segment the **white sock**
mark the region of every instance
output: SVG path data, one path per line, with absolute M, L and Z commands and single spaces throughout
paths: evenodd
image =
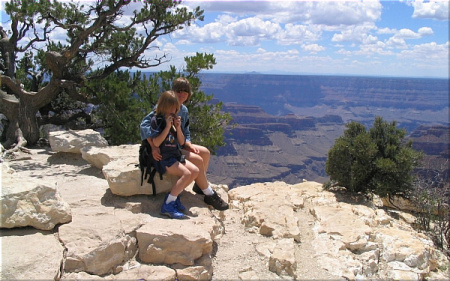
M 207 188 L 202 190 L 205 195 L 209 196 L 214 194 L 214 192 L 210 185 L 209 184 Z
M 166 200 L 166 204 L 168 204 L 176 200 L 177 198 L 177 196 L 172 196 L 174 195 L 169 194 Z

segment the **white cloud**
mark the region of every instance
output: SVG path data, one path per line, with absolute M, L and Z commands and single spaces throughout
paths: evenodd
M 381 17 L 382 4 L 378 1 L 313 1 L 314 9 L 311 10 L 310 18 L 312 23 L 330 25 L 355 25 L 370 22 L 374 22 Z
M 218 22 L 214 22 L 208 24 L 203 27 L 201 27 L 194 25 L 177 31 L 173 33 L 172 37 L 179 40 L 183 39 L 183 44 L 194 43 L 214 43 L 223 41 L 224 32 L 224 28 L 222 23 Z
M 272 38 L 275 34 L 281 30 L 280 26 L 278 24 L 268 21 L 264 21 L 255 17 L 248 18 L 235 22 L 231 23 L 227 26 L 227 30 L 230 35 L 239 36 L 255 36 L 259 37 Z
M 397 32 L 394 36 L 397 38 L 402 39 L 416 39 L 420 38 L 420 34 L 416 33 L 413 31 L 409 29 L 401 29 L 401 30 Z
M 449 57 L 449 42 L 442 44 L 437 44 L 435 41 L 430 43 L 420 44 L 414 46 L 410 49 L 402 51 L 398 55 L 399 58 L 404 59 L 412 59 L 417 61 L 421 61 L 434 62 L 440 65 L 444 65 L 448 67 Z
M 183 3 L 192 7 L 200 6 L 206 12 L 219 12 L 241 16 L 256 16 L 265 19 L 269 19 L 275 22 L 282 23 L 297 23 L 301 22 L 310 24 L 333 25 L 350 25 L 359 24 L 367 22 L 373 22 L 379 19 L 381 15 L 382 7 L 381 3 L 377 0 L 361 1 L 356 0 L 340 1 L 276 1 L 188 1 Z
M 359 43 L 363 42 L 368 38 L 369 34 L 370 31 L 376 29 L 375 25 L 371 23 L 367 23 L 369 24 L 365 24 L 357 26 L 351 26 L 341 29 L 340 33 L 335 33 L 331 41 L 334 42 L 355 42 Z
M 326 48 L 317 44 L 310 44 L 308 45 L 304 44 L 303 46 L 302 44 L 302 49 L 305 51 L 315 54 L 319 52 L 324 51 Z
M 428 2 L 424 2 L 423 0 L 417 0 L 410 3 L 414 8 L 413 18 L 429 18 L 438 20 L 449 21 L 449 0 L 432 0 Z
M 389 38 L 386 43 L 386 46 L 390 48 L 397 49 L 406 49 L 407 47 L 406 41 L 403 38 L 394 36 L 390 38 Z
M 369 44 L 363 44 L 359 46 L 359 50 L 352 52 L 345 53 L 344 51 L 341 52 L 342 54 L 351 55 L 363 56 L 368 58 L 373 59 L 375 55 L 388 56 L 395 54 L 394 53 L 389 46 L 389 44 L 381 41 L 376 41 L 376 42 Z M 400 42 L 398 42 L 399 46 L 397 47 L 402 47 Z
M 380 34 L 394 34 L 398 31 L 396 29 L 390 28 L 381 28 L 377 30 L 377 33 Z
M 423 37 L 424 36 L 431 35 L 433 34 L 433 30 L 431 28 L 427 27 L 423 27 L 418 30 L 418 32 L 415 32 L 409 29 L 402 29 L 398 31 L 391 37 L 386 41 L 386 45 L 391 48 L 404 49 L 408 48 L 405 40 L 410 39 L 418 39 Z
M 322 33 L 321 29 L 317 26 L 300 25 L 290 24 L 286 24 L 284 30 L 277 35 L 278 43 L 282 45 L 296 45 L 301 44 L 305 42 L 314 42 L 320 39 Z
M 432 29 L 428 27 L 423 27 L 419 29 L 418 32 L 421 36 L 433 35 L 434 33 Z

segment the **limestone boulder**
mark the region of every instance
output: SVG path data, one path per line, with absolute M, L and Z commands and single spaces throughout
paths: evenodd
M 89 208 L 78 214 L 70 224 L 62 225 L 59 229 L 59 238 L 62 242 L 67 250 L 64 266 L 64 272 L 85 272 L 96 275 L 103 275 L 114 272 L 116 268 L 122 265 L 136 254 L 137 248 L 137 242 L 135 237 L 129 233 L 125 232 L 122 222 L 118 217 L 107 213 L 97 208 Z
M 283 276 L 287 275 L 296 279 L 297 277 L 296 275 L 297 263 L 295 255 L 295 243 L 294 239 L 279 239 L 275 248 L 269 259 L 269 270 L 276 272 L 279 276 Z
M 183 269 L 178 269 L 177 272 L 177 276 L 178 280 L 194 281 L 199 280 L 211 280 L 212 274 L 212 269 L 208 271 L 205 267 L 201 266 L 190 266 Z
M 400 272 L 404 271 L 415 272 L 416 279 L 420 279 L 420 276 L 428 271 L 431 263 L 433 263 L 434 256 L 434 252 L 431 241 L 427 242 L 428 239 L 423 235 L 413 232 L 395 228 L 381 228 L 372 236 L 372 240 L 380 245 L 380 248 L 383 249 L 380 255 L 380 259 L 387 263 L 389 267 L 385 270 L 385 274 L 398 270 Z M 390 277 L 386 275 L 385 278 Z
M 213 218 L 197 218 L 193 217 L 185 220 L 181 220 L 174 223 L 166 223 L 168 219 L 152 217 L 146 224 L 136 231 L 136 235 L 139 248 L 139 259 L 146 263 L 157 264 L 180 264 L 186 266 L 190 266 L 195 265 L 196 261 L 202 257 L 211 255 L 213 249 L 213 225 L 219 223 Z M 204 227 L 209 224 L 211 227 Z
M 111 191 L 113 194 L 121 196 L 129 196 L 142 194 L 143 195 L 148 195 L 153 194 L 152 186 L 145 177 L 145 174 L 141 184 L 141 172 L 138 166 L 136 168 L 137 160 L 137 155 L 136 158 L 125 158 L 112 161 L 103 167 L 102 171 L 104 176 L 107 181 Z M 170 191 L 178 179 L 176 176 L 165 173 L 161 179 L 158 172 L 154 177 L 155 185 L 157 194 Z
M 300 230 L 298 226 L 298 219 L 294 211 L 301 206 L 303 201 L 299 199 L 302 195 L 294 188 L 284 183 L 276 182 L 284 192 L 273 192 L 273 188 L 271 183 L 264 183 L 245 186 L 230 190 L 229 195 L 231 201 L 238 201 L 233 203 L 244 210 L 244 216 L 242 220 L 245 225 L 250 231 L 254 231 L 266 236 L 271 236 L 275 238 L 293 238 L 300 243 Z
M 29 226 L 42 230 L 51 230 L 58 224 L 70 222 L 72 218 L 70 207 L 68 203 L 64 201 L 55 185 L 51 185 L 40 180 L 36 179 L 31 179 L 24 180 L 19 178 L 13 173 L 5 173 L 2 178 L 1 201 L 0 209 L 1 213 L 0 228 L 11 228 Z
M 115 280 L 154 280 L 173 281 L 177 280 L 177 274 L 175 270 L 165 266 L 157 266 L 151 265 L 141 264 L 137 266 L 128 270 L 115 275 Z
M 92 146 L 104 147 L 108 146 L 108 142 L 102 137 L 100 133 L 90 129 L 77 131 L 73 130 L 67 131 L 54 131 L 49 133 L 49 142 L 51 147 L 53 151 L 59 152 L 82 153 L 80 151 L 83 147 Z
M 428 278 L 442 278 L 444 273 L 438 271 L 439 258 L 443 254 L 438 254 L 430 239 L 414 230 L 411 224 L 414 220 L 411 215 L 399 210 L 395 212 L 383 210 L 362 198 L 344 197 L 338 190 L 336 193 L 323 190 L 320 183 L 306 182 L 294 185 L 276 182 L 274 183 L 259 183 L 232 189 L 229 193 L 231 206 L 242 210 L 241 221 L 248 232 L 254 232 L 273 238 L 270 242 L 254 245 L 257 252 L 267 259 L 269 270 L 284 278 L 296 278 L 306 271 L 299 265 L 304 264 L 305 257 L 296 254 L 305 250 L 304 243 L 310 244 L 314 252 L 312 257 L 316 263 L 332 276 L 348 280 L 373 279 L 391 280 L 422 280 Z M 291 233 L 287 223 L 290 216 L 305 217 L 306 213 L 311 216 L 312 221 L 307 224 L 297 224 L 305 231 L 304 227 L 311 227 L 312 235 L 306 231 L 307 241 L 299 241 L 293 236 L 278 234 L 283 233 Z M 241 274 L 247 278 L 255 277 L 255 272 L 250 269 Z M 441 264 L 448 264 L 447 260 Z
M 101 170 L 104 166 L 113 161 L 126 158 L 130 158 L 128 165 L 134 165 L 138 164 L 139 150 L 140 145 L 122 145 L 118 146 L 110 146 L 106 147 L 92 146 L 83 147 L 80 151 L 83 158 L 93 166 Z
M 138 166 L 139 162 L 139 149 L 140 145 L 123 145 L 119 146 L 99 147 L 86 147 L 81 149 L 82 157 L 92 165 L 102 170 L 102 172 L 109 185 L 111 192 L 116 195 L 122 196 L 145 195 L 149 195 L 153 194 L 152 185 L 148 182 L 150 175 L 142 177 L 141 171 Z M 157 172 L 154 177 L 156 194 L 163 193 L 170 191 L 178 179 L 178 177 L 164 173 L 162 179 Z
M 101 276 L 89 274 L 85 272 L 73 272 L 67 273 L 62 276 L 60 280 L 62 281 L 85 280 L 152 280 L 173 281 L 177 280 L 177 273 L 175 270 L 165 266 L 157 266 L 142 264 L 134 262 L 121 269 L 124 270 L 115 274 L 110 274 Z
M 343 242 L 348 247 L 354 247 L 354 243 L 358 241 L 363 237 L 368 237 L 373 231 L 371 227 L 367 225 L 361 217 L 353 213 L 351 205 L 345 204 L 340 204 L 337 206 L 314 206 L 310 210 L 320 224 L 318 231 L 320 233 L 326 233 L 335 239 Z
M 27 229 L 12 229 L 7 231 L 7 236 L 3 230 L 2 233 L 1 241 L 2 247 L 2 261 L 1 280 L 57 280 L 60 275 L 60 270 L 64 257 L 64 248 L 53 233 L 47 232 L 42 232 L 29 228 Z

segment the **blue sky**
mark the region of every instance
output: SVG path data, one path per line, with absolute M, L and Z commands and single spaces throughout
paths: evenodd
M 170 54 L 192 54 L 197 51 L 211 53 L 216 57 L 217 64 L 212 71 L 221 72 L 255 72 L 281 74 L 321 74 L 422 77 L 449 77 L 449 1 L 260 1 L 187 1 L 183 2 L 190 7 L 199 6 L 205 10 L 205 20 L 172 35 L 166 46 L 173 49 Z
M 413 1 L 379 1 L 375 0 L 333 1 L 280 0 L 262 1 L 202 1 L 186 0 L 181 4 L 191 8 L 199 6 L 205 11 L 205 19 L 163 38 L 154 43 L 160 51 L 150 50 L 146 55 L 153 56 L 157 53 L 165 52 L 172 58 L 169 64 L 181 68 L 184 63 L 183 58 L 199 52 L 214 54 L 217 63 L 211 72 L 223 72 L 240 73 L 253 72 L 276 74 L 317 74 L 409 77 L 430 77 L 449 78 L 449 0 Z M 166 64 L 149 70 L 168 69 Z M 2 14 L 2 26 L 6 16 Z

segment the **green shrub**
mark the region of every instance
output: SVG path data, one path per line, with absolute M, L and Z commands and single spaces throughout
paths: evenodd
M 330 181 L 323 186 L 327 188 L 338 185 L 344 187 L 351 192 L 367 194 L 375 194 L 383 197 L 395 195 L 404 195 L 411 189 L 414 178 L 412 173 L 421 158 L 421 153 L 412 149 L 412 142 L 403 143 L 407 131 L 396 128 L 396 122 L 389 123 L 384 121 L 381 117 L 377 117 L 374 122 L 373 127 L 368 130 L 361 124 L 357 122 L 351 122 L 347 124 L 343 135 L 336 140 L 334 146 L 329 150 L 326 165 L 326 172 L 330 177 Z

